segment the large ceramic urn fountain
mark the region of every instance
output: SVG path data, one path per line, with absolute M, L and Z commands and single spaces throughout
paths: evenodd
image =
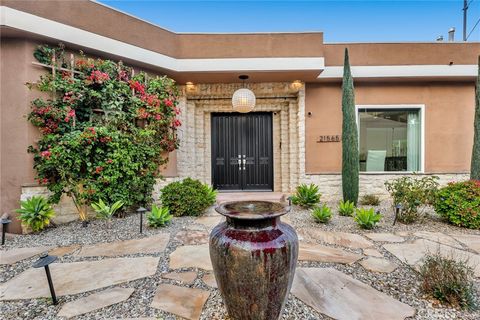
M 216 208 L 217 212 L 227 217 L 226 221 L 216 226 L 210 234 L 210 255 L 216 280 L 229 315 L 234 320 L 276 320 L 280 318 L 293 280 L 298 254 L 298 239 L 295 231 L 291 226 L 280 221 L 280 216 L 289 212 L 290 207 L 277 202 L 261 201 L 241 201 L 224 203 Z

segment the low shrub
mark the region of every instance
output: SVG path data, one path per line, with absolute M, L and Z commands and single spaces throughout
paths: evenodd
M 366 229 L 373 229 L 376 225 L 381 219 L 381 214 L 376 212 L 373 208 L 366 209 L 362 208 L 356 208 L 356 213 L 354 218 L 357 223 L 361 228 Z
M 91 206 L 97 214 L 97 218 L 108 220 L 112 218 L 112 217 L 124 204 L 125 203 L 121 201 L 117 201 L 110 206 L 104 203 L 105 202 L 101 199 L 98 200 L 100 201 L 92 203 Z
M 202 214 L 204 210 L 215 203 L 217 192 L 207 185 L 197 180 L 186 178 L 184 180 L 170 183 L 162 189 L 160 199 L 163 207 L 167 207 L 173 216 L 197 216 Z
M 293 204 L 301 206 L 305 208 L 311 208 L 317 205 L 320 201 L 321 194 L 319 192 L 319 188 L 313 183 L 309 185 L 303 184 L 299 185 L 296 189 L 296 193 L 291 197 Z
M 437 213 L 446 219 L 451 223 L 458 226 L 475 229 L 480 229 L 480 181 L 471 180 L 469 181 L 450 183 L 439 190 L 436 196 L 434 204 L 434 208 Z
M 154 204 L 151 211 L 147 216 L 148 225 L 151 227 L 156 228 L 165 226 L 167 223 L 171 221 L 172 217 L 167 207 L 158 207 Z
M 344 216 L 352 216 L 355 210 L 355 204 L 352 202 L 348 200 L 346 201 L 341 200 L 339 203 L 339 215 Z
M 377 206 L 380 204 L 380 200 L 379 197 L 373 194 L 367 194 L 363 196 L 362 196 L 360 200 L 360 204 L 362 205 Z
M 438 188 L 438 177 L 434 176 L 426 176 L 422 178 L 408 176 L 404 176 L 393 180 L 385 182 L 385 187 L 392 197 L 393 199 L 394 206 L 401 205 L 402 209 L 400 214 L 397 218 L 400 222 L 409 223 L 416 221 L 419 215 L 418 209 L 422 206 L 424 207 L 433 204 Z
M 478 302 L 474 287 L 474 273 L 472 267 L 468 266 L 468 261 L 459 261 L 451 257 L 444 257 L 438 252 L 434 254 L 429 254 L 424 258 L 423 263 L 420 267 L 421 289 L 424 293 L 433 297 L 444 303 L 448 304 L 452 306 L 467 309 L 478 309 Z
M 30 228 L 35 232 L 42 230 L 50 224 L 50 220 L 55 216 L 55 213 L 51 206 L 45 198 L 41 196 L 34 196 L 26 200 L 20 202 L 21 208 L 15 211 L 21 215 L 18 217 L 22 224 Z
M 324 204 L 325 205 L 315 207 L 312 211 L 312 215 L 316 222 L 323 223 L 327 223 L 332 217 L 331 209 L 326 205 Z

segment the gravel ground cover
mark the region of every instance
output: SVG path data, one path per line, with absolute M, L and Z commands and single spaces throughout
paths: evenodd
M 139 233 L 139 215 L 131 214 L 124 218 L 115 218 L 109 227 L 104 221 L 92 221 L 86 229 L 76 222 L 48 229 L 38 234 L 17 236 L 7 240 L 6 246 L 1 250 L 23 247 L 31 247 L 44 245 L 55 246 L 82 245 L 147 237 L 162 232 L 168 232 L 173 235 L 164 253 L 152 255 L 160 257 L 157 273 L 153 276 L 124 283 L 115 287 L 135 288 L 135 291 L 129 299 L 121 303 L 80 316 L 75 319 L 102 319 L 140 317 L 157 317 L 161 319 L 178 319 L 173 315 L 150 307 L 157 286 L 162 283 L 167 283 L 194 288 L 199 288 L 210 291 L 210 296 L 203 309 L 201 319 L 228 319 L 218 290 L 207 286 L 201 281 L 205 271 L 187 268 L 176 271 L 197 271 L 198 276 L 193 284 L 188 285 L 161 277 L 162 273 L 170 272 L 168 265 L 169 254 L 182 244 L 172 238 L 179 231 L 191 228 L 195 223 L 195 218 L 190 217 L 174 218 L 170 225 L 161 229 L 144 228 L 144 234 Z M 393 272 L 386 274 L 366 271 L 358 262 L 351 265 L 313 262 L 299 262 L 298 267 L 332 267 L 385 293 L 417 309 L 414 319 L 480 319 L 480 312 L 469 312 L 445 307 L 424 298 L 418 288 L 420 283 L 415 272 L 381 247 L 381 243 L 375 242 L 375 248 L 388 259 L 400 266 Z M 92 292 L 60 297 L 58 306 L 51 305 L 50 298 L 0 302 L 2 319 L 54 319 L 63 304 L 105 289 L 103 288 Z M 445 224 L 431 213 L 427 212 L 423 220 L 411 225 L 397 224 L 392 227 L 393 215 L 390 202 L 383 202 L 377 209 L 385 216 L 373 232 L 387 232 L 398 233 L 410 240 L 416 238 L 410 233 L 423 230 L 442 232 L 448 234 L 480 234 L 478 230 L 469 230 Z M 300 234 L 303 228 L 314 227 L 327 231 L 338 231 L 362 234 L 367 232 L 358 228 L 352 218 L 339 216 L 336 211 L 337 204 L 328 202 L 334 212 L 334 218 L 327 224 L 316 224 L 308 211 L 295 207 L 289 215 L 289 219 Z M 300 320 L 329 319 L 290 295 L 282 319 L 296 319 Z M 0 266 L 0 283 L 7 281 L 30 267 L 37 258 L 30 258 L 11 265 Z M 70 262 L 102 259 L 102 257 L 78 257 L 74 252 L 59 258 L 59 262 Z M 342 248 L 348 251 L 362 253 L 359 249 Z M 480 291 L 480 281 L 476 280 L 476 287 Z M 138 257 L 144 254 L 134 254 L 126 257 Z

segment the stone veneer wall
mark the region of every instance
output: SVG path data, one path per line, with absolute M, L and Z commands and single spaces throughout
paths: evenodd
M 341 174 L 307 174 L 302 178 L 302 183 L 313 183 L 319 186 L 320 192 L 322 195 L 322 200 L 340 200 L 342 197 L 342 191 Z M 410 174 L 401 174 L 360 174 L 360 196 L 367 194 L 374 194 L 378 196 L 382 199 L 388 198 L 389 195 L 385 188 L 384 183 L 389 180 L 397 178 L 406 175 L 412 175 Z M 469 173 L 460 173 L 458 174 L 431 174 L 439 177 L 439 182 L 441 186 L 453 181 L 461 181 L 469 179 Z M 416 174 L 416 176 L 421 176 L 426 174 Z
M 53 223 L 58 224 L 67 223 L 78 219 L 78 213 L 71 198 L 64 195 L 61 199 L 58 205 L 54 205 L 54 209 L 56 214 L 52 221 Z M 20 200 L 23 201 L 28 199 L 34 196 L 38 196 L 49 197 L 50 193 L 47 188 L 42 186 L 36 185 L 26 185 L 22 187 L 22 191 Z
M 288 192 L 294 189 L 305 170 L 305 122 L 304 118 L 305 102 L 305 84 L 279 83 L 254 83 L 245 85 L 256 94 L 256 105 L 253 112 L 273 112 L 274 174 L 274 191 Z M 233 112 L 231 104 L 231 98 L 235 90 L 241 88 L 243 84 L 198 84 L 183 87 L 180 103 L 182 125 L 179 130 L 180 147 L 177 154 L 177 166 L 179 178 L 190 177 L 200 180 L 211 185 L 211 113 L 216 112 Z

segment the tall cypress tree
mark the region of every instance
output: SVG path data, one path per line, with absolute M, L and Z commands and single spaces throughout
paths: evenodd
M 480 55 L 478 58 L 478 72 L 476 84 L 475 95 L 475 105 L 474 126 L 474 141 L 472 153 L 471 168 L 471 179 L 480 180 Z
M 349 59 L 348 50 L 346 47 L 345 52 L 344 69 L 342 87 L 342 111 L 343 115 L 342 134 L 342 181 L 343 197 L 344 201 L 348 200 L 357 203 L 359 190 L 359 155 L 358 134 L 355 111 L 355 103 L 353 79 L 351 73 Z

